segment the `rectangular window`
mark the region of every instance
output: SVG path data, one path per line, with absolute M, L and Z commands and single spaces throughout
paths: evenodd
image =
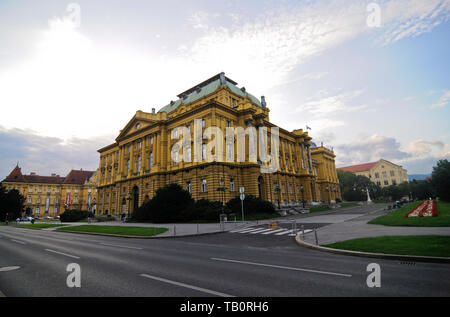
M 386 171 L 383 171 L 382 174 L 383 177 L 387 177 L 387 175 Z
M 393 172 L 391 169 L 390 174 L 390 176 L 395 176 L 394 170 Z
M 129 173 L 130 165 L 130 161 L 128 158 L 126 165 L 126 174 L 128 177 Z
M 202 119 L 201 124 L 202 129 L 204 126 L 205 128 L 205 119 Z
M 379 178 L 379 173 L 375 173 L 375 178 Z
M 235 186 L 234 179 L 230 179 L 230 192 L 234 192 L 235 190 Z
M 140 173 L 141 167 L 141 156 L 138 156 L 137 161 L 137 173 Z
M 387 180 L 385 180 L 384 183 L 384 185 L 388 185 L 389 184 Z
M 202 146 L 202 159 L 206 160 L 206 144 L 203 143 Z
M 186 156 L 187 162 L 190 162 L 191 160 L 191 148 L 190 146 L 186 148 Z
M 207 183 L 206 179 L 203 179 L 202 181 L 201 188 L 201 192 L 207 192 Z
M 153 136 L 151 136 L 149 140 L 150 145 L 154 144 L 153 143 Z
M 191 192 L 191 183 L 188 181 L 186 184 L 186 192 L 187 190 L 190 194 Z
M 153 164 L 153 152 L 150 152 L 149 157 L 149 169 L 151 169 Z

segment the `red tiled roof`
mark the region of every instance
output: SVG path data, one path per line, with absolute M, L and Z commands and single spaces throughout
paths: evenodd
M 17 165 L 12 171 L 4 180 L 4 181 L 11 182 L 24 182 L 26 181 L 22 173 L 21 172 L 21 168 Z
M 62 184 L 64 180 L 64 177 L 56 176 L 42 176 L 33 174 L 27 175 L 23 175 L 21 172 L 21 168 L 17 166 L 13 169 L 13 171 L 2 181 L 6 182 L 10 182 L 31 183 L 35 183 L 58 184 Z
M 26 175 L 22 175 L 20 167 L 16 166 L 13 170 L 3 181 L 4 182 L 32 183 L 57 184 L 83 184 L 95 173 L 94 171 L 72 170 L 66 177 L 62 177 L 58 175 L 53 176 L 42 176 L 34 174 Z
M 350 166 L 339 168 L 337 169 L 339 170 L 351 172 L 355 173 L 356 172 L 360 172 L 367 171 L 374 167 L 378 162 L 370 162 L 372 163 L 368 163 Z
M 92 171 L 74 170 L 73 170 L 69 172 L 69 173 L 65 178 L 64 182 L 62 183 L 67 184 L 83 184 L 92 177 L 92 175 L 96 172 Z

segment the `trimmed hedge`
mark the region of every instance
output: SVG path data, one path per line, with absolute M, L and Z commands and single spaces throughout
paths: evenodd
M 246 195 L 244 202 L 245 213 L 248 215 L 257 214 L 275 214 L 276 212 L 274 207 L 272 203 L 251 195 Z M 229 211 L 240 216 L 241 212 L 241 201 L 239 195 L 227 202 L 226 207 Z
M 87 212 L 89 211 L 81 210 L 69 210 L 60 215 L 60 221 L 63 222 L 76 222 L 87 218 L 89 213 Z

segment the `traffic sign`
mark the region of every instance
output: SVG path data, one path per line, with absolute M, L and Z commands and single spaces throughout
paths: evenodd
M 245 190 L 245 188 L 244 187 L 240 187 L 240 194 L 244 194 Z
M 244 200 L 245 198 L 245 194 L 240 194 L 240 200 Z

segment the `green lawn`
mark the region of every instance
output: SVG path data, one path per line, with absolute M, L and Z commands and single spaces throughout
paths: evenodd
M 391 226 L 402 226 L 425 227 L 446 227 L 450 226 L 450 203 L 441 201 L 437 202 L 438 213 L 438 217 L 409 217 L 407 218 L 404 216 L 421 202 L 415 202 L 408 204 L 397 210 L 397 209 L 383 216 L 374 219 L 369 222 L 369 224 L 373 224 Z
M 358 204 L 356 203 L 342 203 L 340 204 L 341 208 L 351 207 L 354 206 L 358 206 Z
M 323 246 L 330 248 L 366 252 L 402 255 L 425 256 L 446 257 L 450 257 L 450 236 L 426 235 L 422 236 L 389 236 L 370 238 L 363 238 L 344 241 Z
M 97 233 L 110 234 L 132 236 L 151 236 L 160 234 L 165 232 L 169 229 L 165 228 L 143 227 L 119 226 L 110 226 L 88 225 L 81 225 L 79 226 L 72 226 L 59 228 L 56 230 L 63 231 L 71 231 L 93 233 Z
M 325 205 L 323 206 L 316 206 L 308 208 L 310 209 L 310 213 L 321 211 L 331 210 L 331 208 Z
M 44 228 L 57 227 L 66 226 L 62 224 L 54 224 L 40 223 L 36 223 L 34 224 L 24 224 L 14 225 L 15 227 L 22 228 L 42 229 Z

